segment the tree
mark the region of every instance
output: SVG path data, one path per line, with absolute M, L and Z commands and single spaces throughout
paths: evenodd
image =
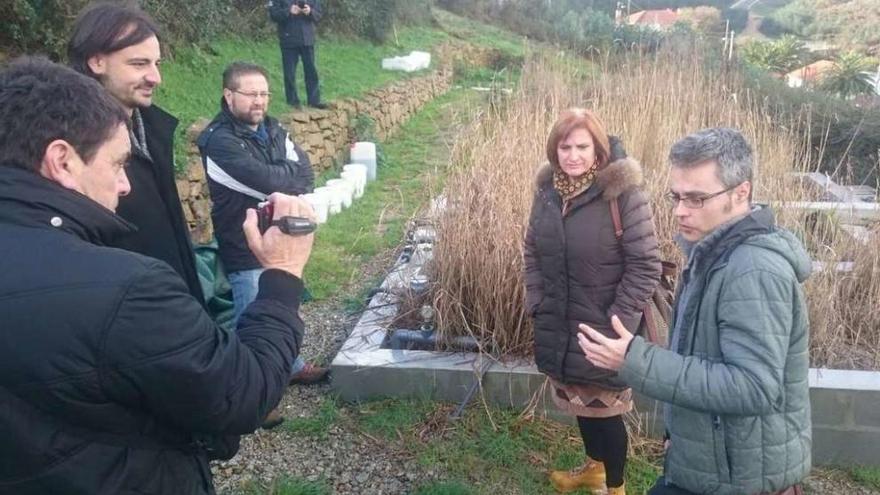
M 874 68 L 868 58 L 856 52 L 849 52 L 841 55 L 836 59 L 834 67 L 822 80 L 820 84 L 820 90 L 835 94 L 845 99 L 864 94 L 874 94 L 874 88 L 870 71 Z
M 781 39 L 771 42 L 752 42 L 744 45 L 740 52 L 742 57 L 746 62 L 769 72 L 784 74 L 799 67 L 805 62 L 806 50 L 802 41 L 792 35 L 785 35 Z
M 722 30 L 721 17 L 721 13 L 717 8 L 702 6 L 679 9 L 679 18 L 689 23 L 696 31 L 704 33 L 717 33 Z

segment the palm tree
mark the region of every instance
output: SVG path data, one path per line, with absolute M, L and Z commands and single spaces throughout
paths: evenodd
M 849 52 L 841 55 L 836 59 L 834 67 L 823 78 L 820 85 L 820 89 L 837 95 L 845 99 L 864 94 L 874 94 L 874 88 L 870 72 L 871 64 L 867 57 L 855 52 Z
M 752 42 L 744 46 L 741 52 L 745 61 L 770 72 L 784 74 L 802 65 L 806 52 L 803 42 L 791 35 L 786 35 L 778 40 L 771 42 Z

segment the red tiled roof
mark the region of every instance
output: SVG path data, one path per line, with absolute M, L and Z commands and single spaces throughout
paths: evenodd
M 627 20 L 628 24 L 651 25 L 657 25 L 663 27 L 670 27 L 678 21 L 678 13 L 670 9 L 663 9 L 661 10 L 649 10 L 637 12 L 629 16 Z

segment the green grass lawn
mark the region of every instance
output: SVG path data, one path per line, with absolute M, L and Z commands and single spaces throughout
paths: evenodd
M 522 52 L 522 44 L 515 35 L 438 10 L 437 15 L 442 27 L 426 26 L 410 26 L 401 28 L 382 45 L 377 45 L 361 39 L 329 35 L 321 37 L 316 46 L 316 63 L 319 74 L 322 99 L 328 101 L 358 96 L 396 80 L 421 75 L 381 69 L 381 60 L 387 57 L 407 54 L 413 50 L 429 50 L 452 37 L 448 30 L 474 44 L 492 47 L 514 54 Z M 241 60 L 254 62 L 265 66 L 270 73 L 270 88 L 273 94 L 269 109 L 269 114 L 278 115 L 287 111 L 284 95 L 281 57 L 276 37 L 271 36 L 261 39 L 226 38 L 218 40 L 203 48 L 194 47 L 179 49 L 162 66 L 162 83 L 157 92 L 156 103 L 177 117 L 180 123 L 175 143 L 175 155 L 178 170 L 182 170 L 187 158 L 186 130 L 199 118 L 212 118 L 219 109 L 219 102 L 222 91 L 221 77 L 223 69 L 232 61 Z M 301 64 L 298 70 L 298 89 L 301 99 L 305 94 Z
M 313 437 L 333 425 L 352 432 L 360 432 L 393 450 L 406 453 L 427 469 L 437 471 L 442 479 L 416 487 L 414 493 L 422 495 L 535 494 L 554 494 L 547 478 L 548 470 L 573 468 L 584 460 L 584 452 L 577 428 L 542 419 L 524 419 L 517 410 L 491 408 L 489 412 L 479 404 L 473 404 L 457 419 L 449 418 L 456 405 L 422 400 L 383 400 L 352 404 L 338 404 L 331 399 L 325 399 L 314 416 L 290 420 L 284 425 L 285 433 L 295 442 L 297 437 Z M 628 459 L 626 478 L 629 494 L 643 494 L 659 475 L 659 459 L 637 457 Z M 315 494 L 330 493 L 323 483 L 308 483 L 292 478 L 281 478 L 270 486 L 250 493 L 269 494 Z
M 219 109 L 219 102 L 222 91 L 221 71 L 232 61 L 241 60 L 254 62 L 266 67 L 270 74 L 270 88 L 273 94 L 269 109 L 270 114 L 278 115 L 288 111 L 285 101 L 280 51 L 276 39 L 250 40 L 231 38 L 213 42 L 208 49 L 190 48 L 178 51 L 173 59 L 162 65 L 163 82 L 158 91 L 156 103 L 180 119 L 175 151 L 178 170 L 185 164 L 187 146 L 185 132 L 198 118 L 211 118 Z M 446 33 L 435 28 L 423 27 L 408 27 L 400 30 L 397 44 L 374 45 L 357 39 L 328 36 L 320 40 L 316 49 L 316 63 L 319 73 L 322 98 L 326 101 L 357 96 L 395 80 L 412 76 L 403 72 L 381 70 L 381 58 L 407 53 L 415 49 L 428 50 L 446 38 Z M 305 94 L 301 63 L 298 72 L 298 89 L 301 99 Z
M 407 222 L 431 198 L 425 188 L 440 176 L 432 173 L 436 169 L 442 169 L 448 154 L 442 136 L 448 107 L 457 104 L 467 97 L 466 91 L 459 90 L 450 92 L 426 105 L 419 113 L 402 126 L 395 137 L 382 144 L 386 162 L 377 170 L 378 180 L 368 183 L 363 196 L 348 209 L 333 216 L 318 229 L 312 254 L 303 278 L 315 299 L 321 299 L 337 293 L 358 280 L 364 264 L 379 254 L 401 243 Z
M 880 467 L 858 466 L 850 469 L 850 475 L 855 482 L 867 488 L 874 490 L 880 491 Z

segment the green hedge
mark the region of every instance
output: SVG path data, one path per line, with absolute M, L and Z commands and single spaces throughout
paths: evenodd
M 232 35 L 264 37 L 273 35 L 274 26 L 269 19 L 265 0 L 139 0 L 139 4 L 154 17 L 162 29 L 167 49 L 192 44 L 203 45 L 217 38 Z M 0 50 L 11 55 L 41 53 L 55 60 L 63 59 L 72 23 L 80 11 L 88 4 L 89 0 L 2 0 L 5 5 L 0 8 Z M 325 15 L 321 30 L 349 34 L 380 42 L 393 35 L 396 25 L 426 24 L 431 21 L 431 6 L 434 0 L 326 0 L 321 2 Z

